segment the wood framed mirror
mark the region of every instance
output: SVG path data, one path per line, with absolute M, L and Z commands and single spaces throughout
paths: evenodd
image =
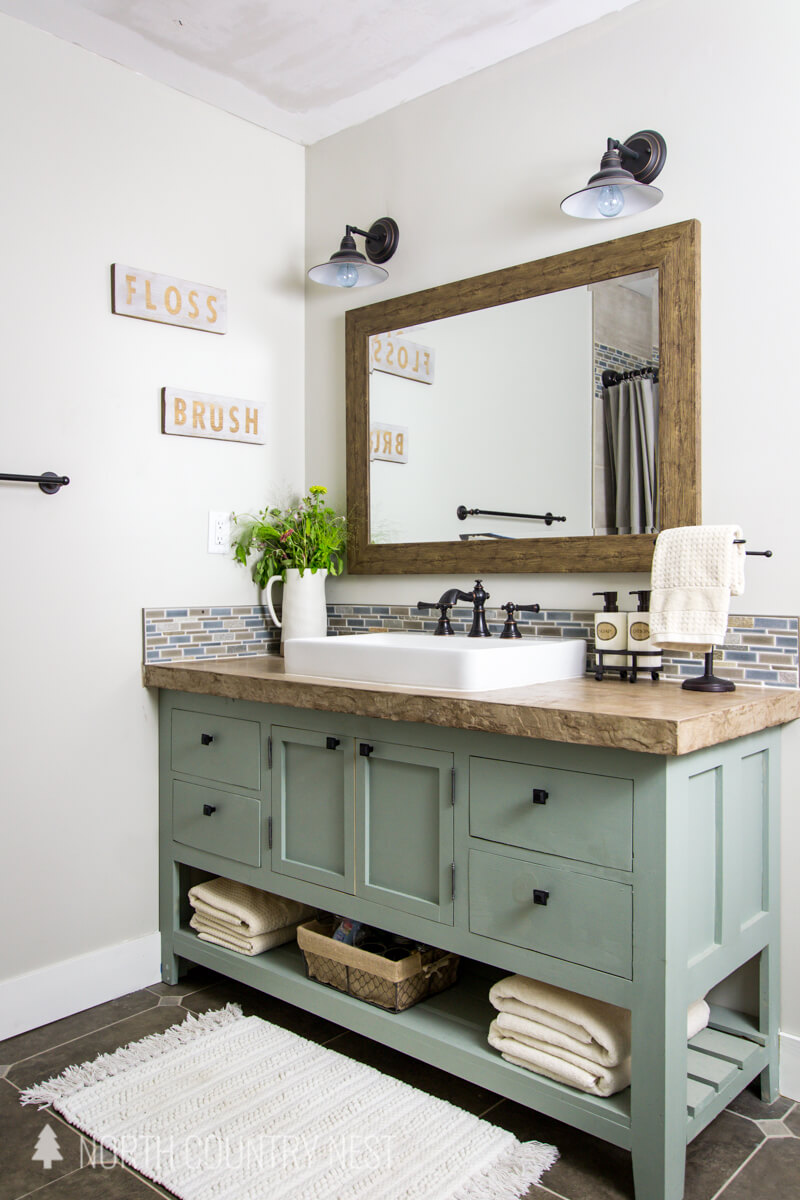
M 347 493 L 351 526 L 347 568 L 352 574 L 618 572 L 650 571 L 656 530 L 700 523 L 699 222 L 687 221 L 347 311 L 346 318 Z M 589 316 L 591 351 L 571 332 L 543 321 L 542 332 L 530 333 L 528 302 L 535 301 L 537 318 L 547 296 L 554 310 L 578 306 L 585 335 L 588 295 L 609 280 L 643 295 L 648 279 L 657 316 L 655 429 L 654 515 L 646 533 L 590 532 L 598 516 L 586 517 L 587 506 L 598 507 L 597 460 L 591 457 L 609 417 L 598 419 L 597 317 Z M 404 483 L 389 522 L 377 504 L 378 479 Z M 377 376 L 395 389 L 377 424 L 371 413 L 371 380 Z M 552 367 L 570 378 L 567 398 L 539 385 Z M 472 379 L 479 378 L 477 346 L 490 366 L 466 408 Z M 562 481 L 574 474 L 579 492 L 561 505 Z M 526 347 L 527 364 L 515 361 L 507 348 L 513 343 Z M 493 325 L 511 340 L 489 344 L 486 329 Z M 425 365 L 434 384 L 424 388 L 412 373 Z M 387 335 L 392 336 L 399 361 L 386 364 Z M 458 510 L 480 512 L 478 520 L 457 519 Z M 415 524 L 397 515 L 415 506 Z M 436 483 L 435 500 L 428 494 L 426 481 Z M 562 413 L 562 429 L 555 431 L 555 414 Z M 536 491 L 546 477 L 549 492 Z M 462 324 L 451 319 L 477 314 Z M 419 343 L 420 329 L 431 345 Z M 373 384 L 373 409 L 379 404 Z

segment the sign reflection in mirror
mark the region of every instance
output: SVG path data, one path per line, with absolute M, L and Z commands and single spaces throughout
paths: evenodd
M 602 371 L 630 372 L 658 366 L 658 271 L 650 271 L 452 316 L 370 338 L 370 526 L 372 542 L 415 543 L 449 541 L 478 533 L 527 538 L 653 532 L 656 523 L 658 411 L 657 383 L 602 388 Z M 415 428 L 415 453 L 402 473 L 386 465 L 404 459 L 382 452 L 390 443 L 385 436 L 376 448 L 375 429 L 391 430 L 399 419 Z M 566 514 L 567 522 L 557 525 L 493 516 L 458 521 L 458 505 L 513 512 Z M 420 351 L 437 366 L 428 388 L 412 387 L 407 367 L 425 363 Z
M 435 353 L 431 346 L 418 344 L 403 336 L 403 331 L 393 331 L 370 337 L 369 354 L 369 370 L 392 374 L 427 384 L 434 383 Z

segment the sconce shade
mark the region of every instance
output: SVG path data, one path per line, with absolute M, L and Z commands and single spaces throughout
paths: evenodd
M 391 218 L 380 218 L 366 232 L 348 224 L 338 251 L 332 254 L 328 262 L 312 267 L 308 272 L 309 278 L 322 285 L 348 288 L 369 286 L 385 281 L 389 273 L 381 264 L 391 258 L 397 248 L 399 233 L 397 223 Z M 358 251 L 353 235 L 355 232 L 366 239 L 366 256 Z
M 601 160 L 600 170 L 589 179 L 585 188 L 569 195 L 561 203 L 561 208 L 567 215 L 587 219 L 604 219 L 631 215 L 649 209 L 661 201 L 664 192 L 649 183 L 661 172 L 666 156 L 666 143 L 661 135 L 653 131 L 643 131 L 633 135 L 623 144 L 609 137 L 607 149 Z

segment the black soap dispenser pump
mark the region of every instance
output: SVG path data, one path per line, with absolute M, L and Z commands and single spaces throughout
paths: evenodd
M 595 644 L 597 649 L 604 652 L 603 667 L 626 667 L 626 652 L 628 641 L 627 614 L 620 614 L 618 610 L 618 593 L 614 591 L 601 591 L 592 594 L 604 597 L 604 606 L 602 612 L 595 613 Z M 623 651 L 619 654 L 608 653 L 616 650 Z

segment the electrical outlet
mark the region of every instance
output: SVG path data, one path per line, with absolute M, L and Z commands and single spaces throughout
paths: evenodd
M 226 554 L 230 552 L 231 532 L 230 514 L 226 512 L 218 512 L 210 511 L 208 523 L 208 552 L 214 554 Z

